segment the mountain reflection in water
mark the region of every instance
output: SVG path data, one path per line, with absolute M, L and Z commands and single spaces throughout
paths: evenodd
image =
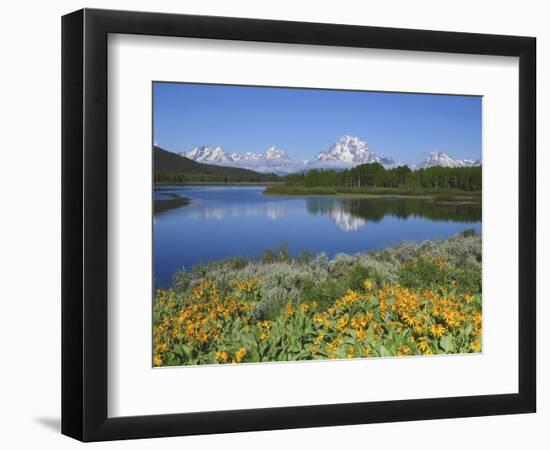
M 264 195 L 262 186 L 165 186 L 154 190 L 154 272 L 156 286 L 168 286 L 174 272 L 183 266 L 189 269 L 197 264 L 237 256 L 256 257 L 265 249 L 278 247 L 283 242 L 287 242 L 291 255 L 306 250 L 313 253 L 326 253 L 329 258 L 340 252 L 356 253 L 399 243 L 405 240 L 417 240 L 447 238 L 469 227 L 481 232 L 481 203 L 438 203 L 424 199 L 400 198 L 332 198 Z

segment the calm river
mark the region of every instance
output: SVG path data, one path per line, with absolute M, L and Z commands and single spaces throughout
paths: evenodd
M 396 198 L 325 198 L 263 195 L 264 186 L 157 186 L 154 192 L 154 274 L 156 287 L 168 287 L 175 271 L 183 267 L 190 269 L 196 264 L 223 259 L 232 256 L 258 256 L 267 248 L 275 248 L 285 241 L 291 254 L 296 254 L 304 250 L 314 253 L 324 252 L 330 257 L 340 252 L 351 254 L 381 248 L 408 240 L 421 241 L 427 239 L 446 238 L 469 228 L 481 232 L 481 206 L 477 204 L 447 204 L 439 205 L 427 200 Z

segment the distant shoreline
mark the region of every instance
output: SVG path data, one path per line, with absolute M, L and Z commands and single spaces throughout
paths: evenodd
M 412 192 L 397 188 L 393 192 L 388 189 L 373 189 L 356 192 L 352 192 L 333 187 L 315 187 L 309 188 L 301 186 L 290 186 L 278 185 L 280 186 L 269 187 L 264 191 L 264 195 L 283 196 L 321 197 L 336 198 L 405 198 L 431 200 L 437 203 L 445 203 L 454 204 L 461 203 L 465 204 L 472 203 L 481 203 L 481 192 L 460 192 L 452 191 L 430 192 Z
M 283 184 L 280 182 L 155 182 L 153 187 L 160 186 L 191 186 L 195 185 L 200 186 L 263 186 L 278 186 Z
M 156 182 L 153 187 L 181 186 L 265 186 L 264 195 L 275 196 L 322 197 L 331 198 L 396 198 L 430 200 L 440 204 L 476 204 L 481 202 L 481 192 L 477 191 L 470 192 L 466 191 L 461 191 L 445 190 L 437 192 L 430 191 L 414 192 L 399 188 L 391 189 L 372 189 L 356 192 L 343 190 L 339 187 L 319 187 L 287 186 L 280 182 L 181 182 L 177 183 L 161 182 Z

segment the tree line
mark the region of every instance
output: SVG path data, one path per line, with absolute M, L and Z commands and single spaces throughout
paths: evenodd
M 219 183 L 242 182 L 262 183 L 267 182 L 279 181 L 280 179 L 276 174 L 253 174 L 252 175 L 245 173 L 240 174 L 234 172 L 228 175 L 223 173 L 219 174 L 184 173 L 180 172 L 154 172 L 154 183 L 185 183 L 202 182 Z
M 387 169 L 378 163 L 369 163 L 357 166 L 353 168 L 341 171 L 329 170 L 320 170 L 314 169 L 304 173 L 289 174 L 282 179 L 288 186 L 302 186 L 309 187 L 332 186 L 336 187 L 343 186 L 351 188 L 401 188 L 437 190 L 456 189 L 470 191 L 480 191 L 482 187 L 482 166 L 451 168 L 437 166 L 414 171 L 404 165 L 393 168 Z

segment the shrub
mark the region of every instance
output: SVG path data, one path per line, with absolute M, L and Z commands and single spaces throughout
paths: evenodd
M 400 284 L 408 288 L 421 289 L 432 289 L 436 286 L 445 286 L 450 285 L 453 281 L 453 276 L 454 267 L 441 257 L 430 258 L 422 256 L 409 262 L 402 264 L 399 270 L 398 277 Z
M 301 301 L 304 292 L 314 287 L 315 281 L 313 274 L 302 267 L 297 267 L 285 265 L 274 265 L 266 275 L 261 278 L 260 297 L 260 301 L 256 304 L 254 312 L 256 317 L 263 319 L 271 318 L 278 313 L 281 308 L 289 301 L 296 305 Z
M 222 293 L 233 291 L 235 282 L 244 282 L 251 279 L 258 280 L 259 301 L 254 306 L 253 314 L 258 320 L 275 317 L 279 310 L 290 301 L 294 304 L 317 302 L 321 307 L 327 307 L 351 289 L 360 290 L 365 279 L 369 279 L 375 289 L 381 289 L 387 284 L 399 284 L 412 289 L 432 288 L 438 285 L 455 285 L 458 292 L 481 294 L 481 236 L 467 231 L 449 239 L 438 241 L 427 241 L 420 243 L 406 242 L 394 247 L 354 255 L 338 254 L 330 261 L 324 253 L 316 256 L 306 251 L 292 259 L 285 244 L 266 252 L 257 258 L 235 257 L 196 266 L 190 271 L 183 268 L 174 274 L 172 287 L 177 299 L 189 297 L 197 286 L 206 280 L 215 284 Z

